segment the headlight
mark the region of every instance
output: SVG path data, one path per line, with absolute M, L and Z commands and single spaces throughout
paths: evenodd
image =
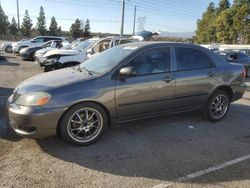
M 43 62 L 44 65 L 52 65 L 58 62 L 59 58 L 52 58 L 50 59 L 45 59 Z
M 15 103 L 18 105 L 25 106 L 40 106 L 44 105 L 50 100 L 51 96 L 50 94 L 42 92 L 29 92 L 31 93 L 24 94 L 18 97 Z

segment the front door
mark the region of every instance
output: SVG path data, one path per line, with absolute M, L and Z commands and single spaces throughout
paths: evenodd
M 172 104 L 175 94 L 175 78 L 174 73 L 170 71 L 171 63 L 170 52 L 170 48 L 164 47 L 166 48 L 156 48 L 144 51 L 138 55 L 125 65 L 134 67 L 136 71 L 136 76 L 129 77 L 124 79 L 118 79 L 116 82 L 116 98 L 117 116 L 118 120 L 123 120 L 136 118 L 140 118 L 144 116 L 160 114 L 163 113 L 169 109 L 171 109 Z

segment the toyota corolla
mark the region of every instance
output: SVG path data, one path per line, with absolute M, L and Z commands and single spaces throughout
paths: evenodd
M 27 137 L 38 138 L 59 134 L 69 143 L 79 145 L 89 145 L 99 139 L 108 125 L 116 123 L 146 118 L 173 113 L 197 110 L 202 110 L 205 118 L 214 122 L 219 121 L 225 117 L 230 107 L 230 103 L 241 98 L 246 90 L 245 79 L 245 70 L 242 65 L 229 63 L 219 56 L 202 47 L 188 44 L 155 42 L 133 43 L 112 48 L 77 66 L 38 75 L 24 81 L 18 85 L 8 100 L 7 106 L 10 124 L 17 134 Z

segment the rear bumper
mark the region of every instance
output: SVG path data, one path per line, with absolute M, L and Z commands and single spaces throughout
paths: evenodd
M 13 130 L 19 135 L 24 137 L 35 138 L 42 138 L 54 135 L 56 135 L 57 126 L 60 118 L 66 109 L 64 108 L 55 108 L 51 109 L 36 107 L 30 107 L 18 106 L 15 104 L 7 102 L 7 112 L 10 124 Z
M 232 102 L 237 100 L 243 98 L 243 96 L 247 88 L 247 84 L 245 83 L 243 83 L 238 86 L 234 86 L 232 87 L 234 92 L 232 98 Z

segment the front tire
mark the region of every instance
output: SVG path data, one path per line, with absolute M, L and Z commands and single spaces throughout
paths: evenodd
M 63 117 L 61 121 L 59 129 L 62 137 L 67 143 L 76 145 L 81 146 L 86 146 L 92 144 L 98 140 L 101 136 L 106 128 L 108 124 L 108 120 L 107 115 L 104 109 L 100 106 L 94 103 L 86 102 L 87 103 L 83 103 L 76 105 L 69 109 Z
M 217 122 L 221 120 L 225 117 L 228 112 L 230 105 L 230 98 L 227 92 L 226 92 L 222 90 L 216 90 L 209 99 L 207 104 L 204 110 L 203 114 L 205 118 L 213 122 Z

